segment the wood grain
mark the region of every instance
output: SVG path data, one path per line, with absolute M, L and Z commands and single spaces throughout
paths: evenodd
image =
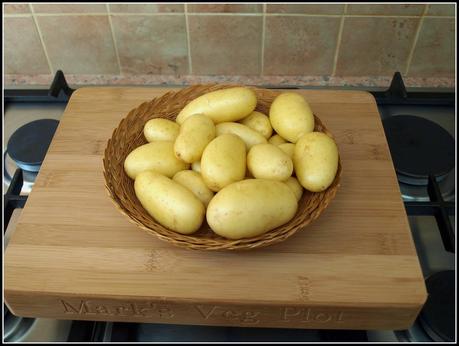
M 139 230 L 116 210 L 103 187 L 102 157 L 106 142 L 121 119 L 137 105 L 171 90 L 163 88 L 98 88 L 79 88 L 71 98 L 5 254 L 5 299 L 11 311 L 20 316 L 76 319 L 267 327 L 347 329 L 404 329 L 411 325 L 426 299 L 426 291 L 386 140 L 374 99 L 369 93 L 345 91 L 299 91 L 310 103 L 313 110 L 334 134 L 339 146 L 343 169 L 341 188 L 334 201 L 317 221 L 282 243 L 258 250 L 230 253 L 192 251 L 174 247 Z

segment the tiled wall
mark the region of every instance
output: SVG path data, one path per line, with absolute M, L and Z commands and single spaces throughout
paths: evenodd
M 115 76 L 138 75 L 183 76 L 195 75 L 206 76 L 303 76 L 347 77 L 390 76 L 397 70 L 409 77 L 443 77 L 454 78 L 455 6 L 451 4 L 395 4 L 389 5 L 367 4 L 167 4 L 56 4 L 35 3 L 31 4 L 9 4 L 4 7 L 5 48 L 4 53 L 5 71 L 6 75 L 52 75 L 58 68 L 71 75 L 108 75 Z

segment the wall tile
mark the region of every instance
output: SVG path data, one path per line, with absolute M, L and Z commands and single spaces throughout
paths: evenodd
M 333 64 L 340 22 L 340 18 L 328 17 L 288 17 L 277 16 L 266 18 L 265 48 L 264 59 L 264 75 L 322 75 L 331 74 L 333 69 Z
M 138 16 L 127 16 L 113 16 L 112 21 L 120 59 L 121 67 L 123 73 L 137 74 L 183 74 L 188 72 L 188 54 L 186 33 L 185 16 Z
M 261 63 L 261 51 L 262 17 L 232 16 L 211 16 L 189 15 L 189 23 L 192 61 L 193 67 L 193 74 L 205 74 L 214 75 L 218 74 L 229 75 L 251 75 L 260 73 Z
M 114 13 L 163 13 L 184 12 L 184 4 L 123 4 L 117 3 L 115 4 L 109 4 L 110 11 Z
M 267 4 L 267 13 L 278 13 L 301 14 L 321 14 L 336 15 L 343 14 L 344 8 L 344 4 L 340 5 L 334 4 L 318 4 L 314 5 L 304 4 Z
M 188 12 L 191 13 L 260 13 L 263 11 L 262 4 L 229 4 L 216 3 L 212 4 L 188 4 Z
M 119 73 L 119 70 L 115 53 L 112 36 L 108 20 L 108 16 L 49 16 L 37 17 L 49 58 L 54 69 L 62 69 L 64 73 L 73 74 L 90 74 Z
M 7 14 L 15 14 L 30 13 L 29 5 L 24 3 L 22 4 L 5 4 L 4 7 L 4 13 Z
M 374 4 L 349 4 L 347 10 L 347 14 L 372 15 L 406 15 L 413 16 L 420 15 L 424 12 L 425 5 L 409 4 L 394 4 L 390 5 Z
M 355 17 L 345 19 L 336 72 L 337 76 L 382 76 L 391 75 L 396 71 L 404 72 L 406 68 L 406 64 L 415 34 L 419 19 L 415 18 L 385 18 Z
M 414 51 L 409 73 L 410 76 L 432 77 L 449 77 L 454 78 L 455 74 L 454 70 L 455 68 L 454 63 L 455 51 L 454 47 L 455 39 L 454 19 L 432 18 L 426 17 L 421 28 L 416 46 Z
M 427 15 L 442 16 L 455 16 L 455 8 L 454 4 L 430 4 L 428 10 Z
M 29 18 L 4 18 L 4 63 L 5 73 L 10 74 L 48 74 L 50 72 L 42 46 L 33 20 L 30 16 Z
M 35 13 L 107 13 L 105 4 L 56 4 L 51 3 L 43 4 L 39 4 L 33 3 L 32 6 Z

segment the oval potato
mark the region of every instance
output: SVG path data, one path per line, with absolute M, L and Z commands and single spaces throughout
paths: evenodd
M 244 142 L 238 136 L 231 134 L 224 134 L 217 137 L 212 141 L 208 145 L 205 149 L 201 159 L 201 174 L 207 186 L 213 191 L 217 191 L 230 184 L 238 181 L 244 179 L 246 170 L 246 151 Z
M 293 194 L 294 193 L 297 200 L 298 202 L 301 198 L 303 193 L 303 188 L 296 178 L 294 177 L 289 177 L 288 179 L 283 182 L 292 190 Z M 180 173 L 179 171 L 178 175 Z
M 279 145 L 285 143 L 287 143 L 287 141 L 279 135 L 277 134 L 269 138 L 268 142 L 274 145 Z
M 241 138 L 244 142 L 247 150 L 251 150 L 249 149 L 256 144 L 267 143 L 267 139 L 259 133 L 252 129 L 242 124 L 234 122 L 225 122 L 216 125 L 216 135 L 219 136 L 226 133 L 230 133 L 236 135 Z
M 276 181 L 260 179 L 247 179 L 227 186 L 217 193 L 209 204 L 207 211 L 207 221 L 212 230 L 220 236 L 231 239 L 238 239 L 256 236 L 264 233 L 284 224 L 293 218 L 297 210 L 298 205 L 294 194 L 286 184 Z
M 126 158 L 124 162 L 124 167 L 125 171 L 130 178 L 135 179 L 136 175 L 144 171 L 152 170 L 170 177 L 179 171 L 188 169 L 190 165 L 175 157 L 174 150 L 174 143 L 171 141 L 157 141 L 145 144 L 133 150 Z
M 171 230 L 184 234 L 190 234 L 196 231 L 200 228 L 205 216 L 205 208 L 202 202 L 188 189 L 176 182 L 163 175 L 150 171 L 145 171 L 137 175 L 134 184 L 135 193 L 141 204 L 152 217 L 163 226 Z
M 293 143 L 296 143 L 301 136 L 314 130 L 314 117 L 311 109 L 309 105 L 302 96 L 296 93 L 287 92 L 281 94 L 275 98 L 271 106 L 269 116 L 273 129 L 284 138 Z
M 179 133 L 180 127 L 176 122 L 167 119 L 161 118 L 155 118 L 150 120 L 145 124 L 144 129 L 144 136 L 148 142 L 157 141 L 175 141 Z
M 293 164 L 292 160 L 289 156 L 276 146 L 272 144 L 260 144 L 252 147 L 247 156 L 247 166 L 249 170 L 255 178 L 269 179 L 283 181 L 292 175 L 293 169 Z
M 295 146 L 294 159 L 295 170 L 297 178 L 303 187 L 308 190 L 314 192 L 318 192 L 326 190 L 333 182 L 337 172 L 339 155 L 337 146 L 333 139 L 321 132 L 312 132 L 302 136 Z
M 185 120 L 180 128 L 180 132 L 174 144 L 175 155 L 180 159 L 188 163 L 199 161 L 205 148 L 211 140 L 215 138 L 216 132 L 215 126 L 212 120 L 206 116 L 201 114 L 197 114 Z
M 270 122 L 269 117 L 262 113 L 254 110 L 251 114 L 240 121 L 242 124 L 256 131 L 262 135 L 267 139 L 271 137 L 273 129 Z
M 193 171 L 200 173 L 201 171 L 201 162 L 199 161 L 195 161 L 197 162 L 193 162 L 191 166 Z
M 200 174 L 194 171 L 190 170 L 186 170 L 178 172 L 174 175 L 173 180 L 190 190 L 206 207 L 214 195 L 213 191 L 208 188 Z
M 212 119 L 214 123 L 218 123 L 232 121 L 237 121 L 247 116 L 255 109 L 257 101 L 255 92 L 249 88 L 243 87 L 234 87 L 210 92 L 198 97 L 187 104 L 178 115 L 176 119 L 177 123 L 181 124 L 189 117 L 198 113 L 203 114 Z
M 294 150 L 295 148 L 295 144 L 291 143 L 281 143 L 283 144 L 279 144 L 278 147 L 280 149 L 285 153 L 292 159 L 293 159 Z

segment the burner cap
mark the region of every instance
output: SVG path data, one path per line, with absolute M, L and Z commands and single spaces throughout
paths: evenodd
M 384 119 L 383 124 L 391 153 L 397 173 L 408 177 L 425 179 L 431 174 L 437 177 L 443 176 L 453 169 L 455 160 L 454 155 L 455 142 L 453 138 L 447 131 L 437 124 L 433 122 L 420 117 L 408 115 L 399 115 Z
M 16 163 L 22 169 L 29 171 L 38 171 L 43 161 L 59 122 L 53 119 L 41 119 L 25 124 L 14 132 L 10 138 L 7 145 L 7 151 L 9 155 Z
M 453 341 L 455 333 L 455 272 L 451 270 L 435 273 L 426 279 L 426 283 L 428 294 L 428 298 L 420 314 L 419 318 L 422 326 L 428 335 L 435 341 Z

